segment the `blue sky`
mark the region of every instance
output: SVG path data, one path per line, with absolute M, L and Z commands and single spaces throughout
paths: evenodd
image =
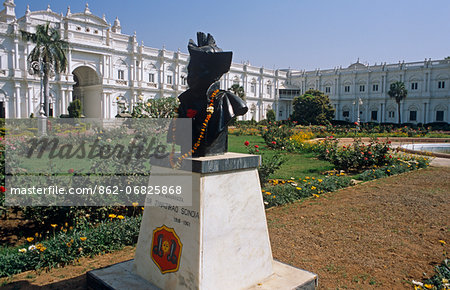
M 187 52 L 187 45 L 189 38 L 195 38 L 197 31 L 209 32 L 214 35 L 220 48 L 234 52 L 234 62 L 248 61 L 253 65 L 269 68 L 287 68 L 312 70 L 316 68 L 326 69 L 341 65 L 345 67 L 354 62 L 359 58 L 361 62 L 371 64 L 383 62 L 396 63 L 400 60 L 411 61 L 421 61 L 427 58 L 440 59 L 450 55 L 450 0 L 444 0 L 272 0 L 224 0 L 220 1 L 170 0 L 93 0 L 88 1 L 91 12 L 100 17 L 105 14 L 108 21 L 112 23 L 117 15 L 121 23 L 123 33 L 131 34 L 136 30 L 138 41 L 144 41 L 146 46 L 161 48 L 164 44 L 166 49 Z M 46 9 L 48 3 L 55 13 L 65 12 L 70 4 L 72 13 L 84 11 L 86 0 L 15 0 L 17 17 L 23 16 L 28 3 L 32 11 Z

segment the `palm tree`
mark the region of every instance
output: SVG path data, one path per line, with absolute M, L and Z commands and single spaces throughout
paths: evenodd
M 52 77 L 55 72 L 58 73 L 65 71 L 67 64 L 67 60 L 66 53 L 69 46 L 68 42 L 62 40 L 58 30 L 50 27 L 49 23 L 42 25 L 37 25 L 36 29 L 36 33 L 32 33 L 25 31 L 21 31 L 23 39 L 27 41 L 31 41 L 37 45 L 34 48 L 30 53 L 27 58 L 30 74 L 38 74 L 43 77 L 44 113 L 47 117 L 49 112 L 49 78 Z
M 243 100 L 245 100 L 245 92 L 243 87 L 238 84 L 233 84 L 229 90 L 232 91 L 232 92 Z
M 398 122 L 399 124 L 401 123 L 401 119 L 400 112 L 401 114 L 400 107 L 400 103 L 403 99 L 407 97 L 407 93 L 408 93 L 403 82 L 398 81 L 393 83 L 390 86 L 390 90 L 388 91 L 388 95 L 392 98 L 394 98 L 397 103 L 398 107 Z

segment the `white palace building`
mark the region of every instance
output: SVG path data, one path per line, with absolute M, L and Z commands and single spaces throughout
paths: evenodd
M 86 117 L 111 119 L 116 116 L 119 102 L 130 107 L 137 102 L 153 98 L 176 97 L 187 89 L 186 79 L 189 54 L 148 47 L 137 41 L 136 35 L 126 35 L 121 33 L 121 25 L 117 17 L 111 26 L 105 18 L 93 15 L 87 4 L 83 12 L 74 13 L 68 8 L 66 14 L 53 12 L 50 7 L 42 11 L 30 11 L 28 6 L 23 17 L 17 18 L 14 0 L 4 0 L 4 8 L 0 13 L 0 117 L 13 118 L 27 118 L 32 114 L 37 117 L 40 108 L 41 90 L 41 77 L 28 74 L 27 57 L 33 47 L 33 43 L 22 41 L 20 30 L 35 32 L 36 25 L 49 23 L 58 29 L 63 38 L 70 43 L 67 72 L 55 76 L 50 83 L 50 114 L 56 117 L 67 113 L 68 104 L 74 99 L 81 99 L 83 106 L 83 113 Z M 356 121 L 359 113 L 361 121 L 388 122 L 397 122 L 397 105 L 387 94 L 390 83 L 397 81 L 405 82 L 409 94 L 402 104 L 402 122 L 417 123 L 427 123 L 439 121 L 449 122 L 450 88 L 450 60 L 428 60 L 410 63 L 364 65 L 358 61 L 347 68 L 338 68 L 326 70 L 304 71 L 280 69 L 274 70 L 243 64 L 233 63 L 230 70 L 221 80 L 221 89 L 228 89 L 234 84 L 240 84 L 244 89 L 250 110 L 242 119 L 264 120 L 268 110 L 273 109 L 280 120 L 288 118 L 292 110 L 292 99 L 310 89 L 318 89 L 329 95 L 336 112 L 336 120 Z

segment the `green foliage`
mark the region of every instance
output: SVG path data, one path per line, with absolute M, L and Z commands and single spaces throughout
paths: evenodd
M 44 111 L 46 116 L 48 116 L 49 111 L 49 79 L 54 72 L 59 73 L 63 72 L 66 69 L 68 61 L 66 55 L 69 47 L 69 43 L 61 39 L 58 29 L 50 27 L 50 23 L 47 22 L 45 25 L 36 25 L 36 34 L 21 30 L 22 38 L 27 41 L 35 42 L 35 46 L 28 56 L 27 58 L 30 74 L 41 74 L 42 72 L 44 87 L 43 85 L 44 97 Z
M 321 178 L 308 177 L 298 179 L 298 181 L 294 179 L 288 180 L 270 180 L 271 185 L 266 187 L 262 192 L 265 205 L 269 207 L 287 204 L 303 198 L 312 197 L 312 196 L 317 197 L 321 194 L 328 192 L 332 192 L 351 185 L 351 181 L 349 177 L 343 176 L 325 176 Z
M 132 110 L 132 114 L 131 114 L 133 118 L 172 118 L 176 117 L 176 111 L 179 105 L 178 98 L 172 97 L 168 97 L 170 98 L 149 99 L 144 103 L 142 100 L 135 105 Z
M 267 146 L 272 149 L 279 149 L 283 150 L 292 151 L 295 149 L 290 139 L 294 132 L 293 127 L 288 125 L 280 125 L 276 123 L 271 123 L 265 128 L 261 128 L 261 134 Z
M 243 144 L 247 147 L 248 153 L 252 154 L 256 154 L 261 156 L 261 164 L 258 168 L 259 179 L 261 184 L 265 184 L 268 180 L 270 175 L 271 175 L 281 168 L 281 166 L 287 161 L 284 157 L 278 154 L 269 156 L 262 154 L 259 145 L 252 145 L 247 141 Z
M 407 97 L 407 93 L 408 93 L 403 82 L 398 81 L 391 84 L 389 89 L 388 94 L 391 98 L 394 98 L 398 106 L 398 122 L 400 125 L 401 121 L 401 119 L 400 112 L 401 114 L 400 106 L 400 102 Z
M 308 90 L 301 96 L 295 98 L 293 102 L 293 114 L 291 115 L 291 119 L 305 125 L 312 124 L 330 124 L 331 120 L 333 119 L 335 110 L 330 103 L 329 97 L 323 93 L 317 90 Z
M 382 166 L 386 164 L 391 164 L 393 160 L 393 156 L 389 153 L 390 147 L 390 142 L 385 142 L 381 143 L 373 139 L 370 144 L 366 145 L 359 139 L 355 139 L 351 145 L 339 147 L 339 140 L 334 138 L 327 138 L 318 145 L 319 158 L 329 161 L 335 165 L 336 169 L 351 172 L 361 172 L 361 171 L 374 166 Z
M 0 256 L 0 277 L 16 274 L 24 271 L 43 268 L 52 268 L 66 265 L 83 256 L 92 256 L 101 253 L 105 253 L 120 249 L 128 245 L 134 245 L 137 241 L 142 216 L 136 217 L 126 217 L 122 220 L 106 221 L 102 222 L 94 227 L 88 222 L 79 224 L 72 230 L 65 232 L 56 233 L 52 238 L 38 242 L 37 244 L 36 240 L 27 244 L 20 252 L 20 247 L 1 250 L 2 254 Z
M 424 281 L 424 284 L 427 284 L 436 287 L 431 289 L 449 289 L 450 273 L 450 268 L 449 261 L 446 257 L 443 262 L 439 265 L 435 267 L 435 275 L 432 277 Z
M 80 118 L 82 115 L 82 105 L 80 100 L 79 99 L 75 99 L 69 104 L 68 109 L 69 114 L 69 118 Z
M 275 112 L 273 109 L 269 109 L 271 110 L 268 110 L 266 115 L 268 123 L 269 122 L 274 122 L 276 121 L 276 117 Z
M 233 92 L 236 95 L 242 99 L 245 100 L 245 91 L 243 87 L 238 84 L 233 84 L 228 90 Z

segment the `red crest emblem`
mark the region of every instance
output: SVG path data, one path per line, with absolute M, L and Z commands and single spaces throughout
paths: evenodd
M 175 232 L 173 228 L 169 228 L 164 225 L 157 228 L 153 231 L 151 251 L 151 257 L 153 261 L 158 267 L 162 274 L 178 271 L 180 263 L 182 247 L 182 244 L 178 236 Z

